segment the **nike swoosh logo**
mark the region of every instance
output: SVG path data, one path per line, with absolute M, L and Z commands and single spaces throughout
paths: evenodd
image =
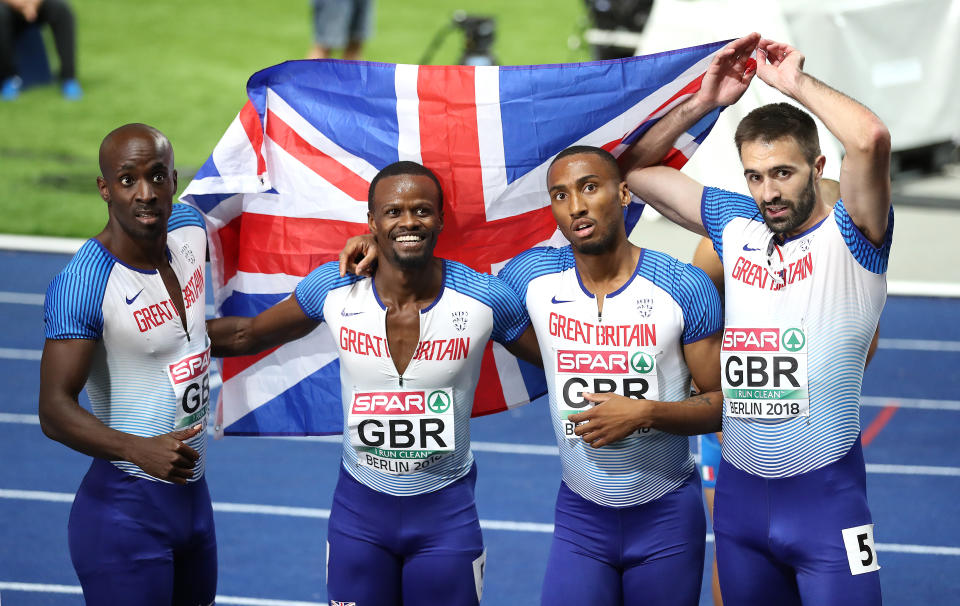
M 353 312 L 348 312 L 345 310 L 341 310 L 341 316 L 346 317 L 358 315 L 364 313 L 363 311 Z
M 747 247 L 749 246 L 745 244 L 743 247 L 743 251 L 747 251 L 750 252 L 754 251 L 758 251 L 761 249 L 757 248 L 753 248 Z
M 573 300 L 558 300 L 555 295 L 554 297 L 553 295 L 551 302 L 551 303 L 556 304 L 566 303 L 573 302 Z
M 143 289 L 141 289 L 134 297 L 130 298 L 125 298 L 127 304 L 129 305 L 133 303 L 139 296 L 143 291 Z

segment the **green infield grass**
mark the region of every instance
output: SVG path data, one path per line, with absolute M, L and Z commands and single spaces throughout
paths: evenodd
M 64 102 L 56 85 L 29 89 L 14 103 L 0 103 L 0 233 L 88 237 L 98 232 L 106 221 L 106 210 L 96 191 L 97 151 L 102 137 L 115 127 L 128 122 L 145 122 L 163 130 L 173 142 L 182 191 L 245 101 L 245 82 L 254 71 L 286 60 L 303 58 L 312 36 L 309 0 L 202 2 L 174 0 L 153 3 L 112 0 L 74 0 L 78 29 L 78 70 L 85 97 L 77 102 Z M 530 64 L 588 60 L 588 50 L 570 51 L 567 40 L 582 31 L 585 9 L 581 0 L 489 0 L 459 3 L 440 0 L 378 0 L 375 32 L 364 53 L 369 60 L 417 64 L 434 35 L 449 22 L 455 9 L 497 18 L 497 34 L 494 50 L 501 64 Z M 438 50 L 432 63 L 457 63 L 464 41 L 459 31 L 452 32 Z M 48 54 L 56 70 L 56 57 L 48 41 Z

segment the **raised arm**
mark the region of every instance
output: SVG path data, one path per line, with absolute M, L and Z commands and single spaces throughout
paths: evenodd
M 87 380 L 97 342 L 90 339 L 49 339 L 45 342 L 41 362 L 41 380 L 39 396 L 39 417 L 42 430 L 48 437 L 84 454 L 107 460 L 122 460 L 132 462 L 145 472 L 157 478 L 184 485 L 193 474 L 193 467 L 200 454 L 183 442 L 203 430 L 201 425 L 147 438 L 133 435 L 110 428 L 78 404 L 78 397 Z
M 317 326 L 319 322 L 307 316 L 293 295 L 253 317 L 228 316 L 207 321 L 207 329 L 211 342 L 211 352 L 213 356 L 224 357 L 255 354 L 259 352 L 305 336 Z
M 653 166 L 662 160 L 680 136 L 708 113 L 719 107 L 733 104 L 742 97 L 755 73 L 755 64 L 750 57 L 760 41 L 760 34 L 752 33 L 729 44 L 715 55 L 702 80 L 700 88 L 693 96 L 673 109 L 655 124 L 629 149 L 619 159 L 621 170 L 631 191 L 673 221 L 689 229 L 704 234 L 700 217 L 700 202 L 703 186 L 673 168 Z
M 794 48 L 786 44 L 764 39 L 759 44 L 757 75 L 766 83 L 794 99 L 818 117 L 843 146 L 845 155 L 841 165 L 840 192 L 845 208 L 861 232 L 876 246 L 881 246 L 886 231 L 891 201 L 890 170 L 890 135 L 888 129 L 876 115 L 860 103 L 826 85 L 803 71 L 804 56 Z

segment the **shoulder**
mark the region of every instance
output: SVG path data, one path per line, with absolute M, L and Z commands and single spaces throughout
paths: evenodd
M 177 203 L 173 205 L 170 218 L 168 224 L 167 231 L 171 232 L 178 229 L 189 226 L 194 226 L 206 230 L 206 226 L 204 218 L 200 211 L 188 204 L 182 203 Z
M 339 273 L 339 265 L 337 261 L 330 261 L 319 266 L 309 273 L 300 283 L 297 287 L 298 293 L 301 289 L 301 286 L 305 288 L 316 289 L 320 289 L 327 291 L 349 285 L 369 278 L 349 273 L 341 277 Z
M 543 276 L 564 271 L 574 266 L 574 258 L 570 245 L 561 248 L 549 247 L 538 247 L 529 249 L 521 253 L 509 261 L 500 271 L 497 276 L 503 280 L 521 296 L 525 296 L 526 286 L 532 281 Z
M 711 292 L 716 294 L 716 290 L 709 278 L 703 270 L 688 263 L 683 262 L 667 254 L 655 250 L 643 249 L 639 268 L 640 274 L 668 293 L 676 300 L 702 296 L 703 292 Z
M 455 291 L 473 298 L 489 306 L 493 305 L 510 291 L 502 281 L 494 276 L 477 271 L 459 262 L 444 259 L 444 274 L 445 288 L 450 288 Z
M 63 270 L 54 277 L 47 290 L 44 303 L 44 317 L 46 337 L 56 339 L 79 338 L 98 338 L 103 324 L 102 306 L 104 294 L 112 271 L 116 263 L 115 259 L 94 239 L 86 242 Z

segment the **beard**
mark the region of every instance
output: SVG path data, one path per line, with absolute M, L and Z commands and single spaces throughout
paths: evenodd
M 763 218 L 770 230 L 777 234 L 787 234 L 797 229 L 807 221 L 813 212 L 816 202 L 813 172 L 812 171 L 808 183 L 801 192 L 797 200 L 788 200 L 780 199 L 769 205 L 784 205 L 789 207 L 790 211 L 786 216 L 772 220 L 768 217 L 766 212 L 767 202 L 763 202 L 760 207 Z
M 604 254 L 612 250 L 615 246 L 617 238 L 616 230 L 614 226 L 610 225 L 606 231 L 593 240 L 573 245 L 576 251 L 582 254 L 589 255 L 597 255 Z
M 398 251 L 392 246 L 386 249 L 392 263 L 403 270 L 417 270 L 425 268 L 431 261 L 434 257 L 433 253 L 436 245 L 436 239 L 435 235 L 428 235 L 425 245 L 421 251 L 407 253 Z

